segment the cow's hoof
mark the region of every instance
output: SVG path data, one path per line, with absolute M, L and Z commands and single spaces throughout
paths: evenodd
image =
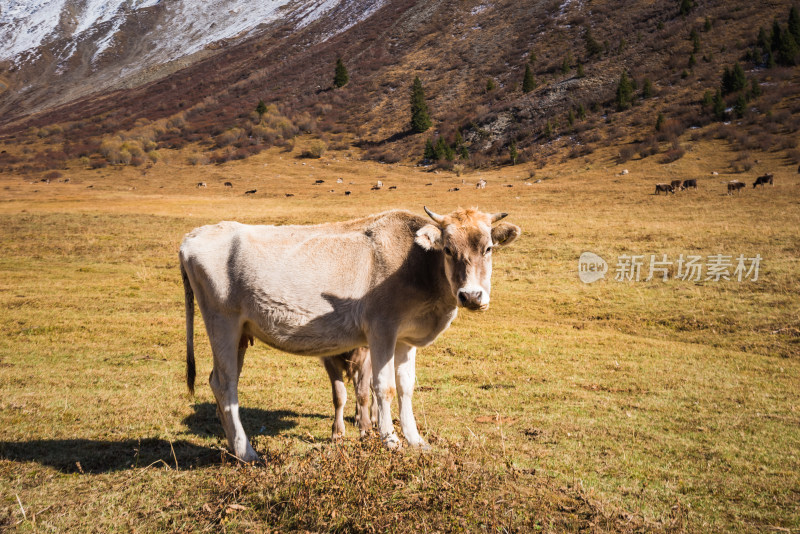
M 401 442 L 399 438 L 393 433 L 389 435 L 382 438 L 383 443 L 388 449 L 393 450 L 399 450 L 401 447 Z
M 260 458 L 256 452 L 252 448 L 248 443 L 246 451 L 242 454 L 236 456 L 243 462 L 248 463 L 258 462 Z
M 432 450 L 432 446 L 427 442 L 425 440 L 421 440 L 419 444 L 415 446 L 422 452 L 428 452 Z

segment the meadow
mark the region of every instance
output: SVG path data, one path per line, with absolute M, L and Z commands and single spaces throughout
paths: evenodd
M 316 160 L 274 148 L 240 162 L 192 166 L 175 154 L 148 168 L 114 167 L 91 170 L 74 165 L 48 184 L 31 175 L 0 175 L 0 530 L 27 532 L 189 531 L 228 532 L 309 531 L 400 532 L 473 531 L 502 532 L 799 532 L 800 523 L 800 175 L 776 156 L 765 154 L 748 174 L 725 174 L 731 155 L 723 141 L 704 141 L 671 165 L 636 159 L 617 166 L 613 150 L 536 169 L 526 164 L 463 174 L 360 160 L 357 152 L 331 151 Z M 244 466 L 229 455 L 206 380 L 211 367 L 210 349 L 198 315 L 196 332 L 197 394 L 190 399 L 184 382 L 184 306 L 176 252 L 184 234 L 197 226 L 224 220 L 270 224 L 302 224 L 348 219 L 399 207 L 421 213 L 423 204 L 442 214 L 461 206 L 510 213 L 508 220 L 524 229 L 521 238 L 494 258 L 492 307 L 486 313 L 463 312 L 434 345 L 419 350 L 415 409 L 421 433 L 434 447 L 430 453 L 384 451 L 374 436 L 362 441 L 352 420 L 353 394 L 348 405 L 348 434 L 339 445 L 329 442 L 333 416 L 328 379 L 318 360 L 283 354 L 257 343 L 247 354 L 239 390 L 243 424 L 264 464 Z M 673 262 L 664 281 L 659 274 L 646 282 L 650 254 L 676 261 L 679 257 L 725 255 L 735 257 L 761 257 L 757 279 L 682 280 Z M 609 262 L 605 279 L 587 285 L 578 278 L 578 257 L 588 250 Z M 619 257 L 646 256 L 640 280 L 615 281 Z M 696 177 L 699 189 L 655 196 L 654 183 Z M 753 189 L 749 184 L 763 171 L 775 172 L 775 186 Z M 724 181 L 737 178 L 749 183 L 740 195 L 727 196 Z M 489 182 L 485 191 L 473 188 L 479 177 Z M 386 185 L 381 191 L 369 191 L 378 179 Z

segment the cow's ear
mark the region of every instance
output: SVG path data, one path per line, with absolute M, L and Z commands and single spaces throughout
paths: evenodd
M 418 230 L 416 234 L 415 242 L 425 250 L 442 250 L 442 234 L 441 230 L 438 226 L 431 224 L 427 224 Z
M 491 232 L 492 242 L 495 246 L 505 246 L 513 242 L 520 234 L 521 230 L 518 226 L 505 222 L 503 222 L 493 227 Z

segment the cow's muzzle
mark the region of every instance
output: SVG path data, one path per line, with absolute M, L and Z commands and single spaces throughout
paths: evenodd
M 489 308 L 489 302 L 488 295 L 482 290 L 462 289 L 458 291 L 458 301 L 459 305 L 466 308 L 474 311 L 479 310 L 483 311 Z

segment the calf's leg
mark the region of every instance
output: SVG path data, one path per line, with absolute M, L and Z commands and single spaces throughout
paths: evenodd
M 323 358 L 322 360 L 331 382 L 332 394 L 332 398 L 335 411 L 334 422 L 332 428 L 332 435 L 331 439 L 335 441 L 345 435 L 344 415 L 344 408 L 347 397 L 347 393 L 343 378 L 344 362 L 345 355 L 338 355 L 333 357 Z

